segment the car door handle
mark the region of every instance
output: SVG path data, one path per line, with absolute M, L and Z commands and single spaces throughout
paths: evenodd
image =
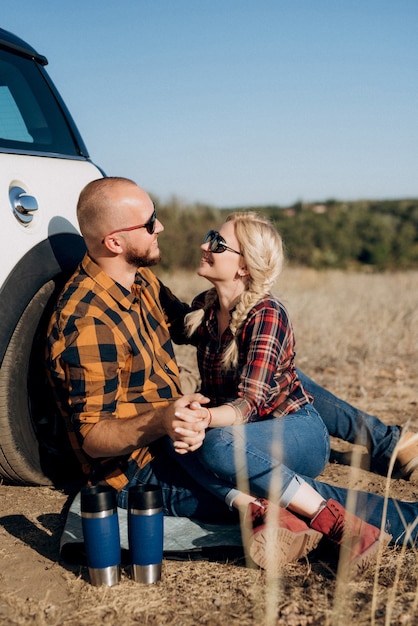
M 28 193 L 22 188 L 18 186 L 13 186 L 9 192 L 9 196 L 13 212 L 17 220 L 22 224 L 26 226 L 33 220 L 33 213 L 38 210 L 38 204 L 36 198 Z

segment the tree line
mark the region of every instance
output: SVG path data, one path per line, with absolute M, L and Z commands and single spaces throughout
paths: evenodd
M 335 268 L 367 268 L 379 270 L 411 269 L 418 267 L 418 199 L 407 200 L 359 201 L 344 202 L 331 199 L 320 203 L 305 203 L 299 202 L 287 207 L 277 205 L 237 207 L 233 209 L 224 209 L 202 204 L 185 204 L 175 197 L 164 203 L 153 197 L 158 215 L 166 228 L 159 240 L 162 256 L 161 269 L 171 270 L 177 268 L 196 269 L 200 259 L 200 245 L 204 234 L 210 229 L 219 226 L 228 214 L 236 210 L 242 211 L 253 210 L 271 219 L 284 240 L 287 262 L 292 265 L 307 266 L 318 269 Z

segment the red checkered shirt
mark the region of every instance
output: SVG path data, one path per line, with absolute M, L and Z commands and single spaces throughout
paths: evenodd
M 214 306 L 206 311 L 204 321 L 191 339 L 197 348 L 199 369 L 202 380 L 202 392 L 210 398 L 212 405 L 217 406 L 227 403 L 234 407 L 237 414 L 237 421 L 247 422 L 274 417 L 279 417 L 295 411 L 313 400 L 303 388 L 295 369 L 295 343 L 293 330 L 285 307 L 274 296 L 265 296 L 258 304 L 251 309 L 238 335 L 239 354 L 238 365 L 235 369 L 224 370 L 221 362 L 223 349 L 232 340 L 232 333 L 228 327 L 219 339 L 216 312 Z M 201 294 L 193 301 L 192 309 L 202 308 L 205 294 Z

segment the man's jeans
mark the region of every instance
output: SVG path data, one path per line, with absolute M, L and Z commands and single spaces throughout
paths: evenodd
M 222 499 L 208 492 L 177 464 L 175 458 L 171 456 L 168 450 L 171 445 L 169 438 L 163 438 L 152 446 L 156 458 L 140 470 L 134 461 L 130 462 L 128 470 L 129 484 L 117 493 L 118 507 L 127 508 L 128 504 L 128 492 L 130 487 L 142 484 L 148 484 L 159 485 L 162 490 L 164 515 L 194 518 L 200 521 L 210 523 L 231 523 L 239 521 L 237 511 L 232 512 Z M 173 452 L 176 457 L 180 456 Z
M 386 476 L 391 456 L 400 436 L 400 428 L 396 426 L 387 426 L 376 417 L 361 411 L 340 399 L 316 383 L 301 371 L 297 370 L 298 375 L 306 391 L 313 396 L 314 400 L 313 404 L 321 416 L 327 428 L 330 435 L 351 443 L 365 446 L 370 454 L 370 469 L 375 472 Z

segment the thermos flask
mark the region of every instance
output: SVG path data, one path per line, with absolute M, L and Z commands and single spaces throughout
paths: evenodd
M 163 504 L 161 487 L 153 485 L 141 485 L 129 488 L 128 497 L 128 536 L 133 579 L 138 582 L 150 584 L 159 581 L 161 576 L 163 553 Z
M 105 585 L 112 586 L 120 581 L 121 547 L 116 498 L 115 492 L 110 486 L 99 486 L 86 487 L 81 490 L 81 513 L 83 534 L 90 579 L 91 584 L 95 586 Z

